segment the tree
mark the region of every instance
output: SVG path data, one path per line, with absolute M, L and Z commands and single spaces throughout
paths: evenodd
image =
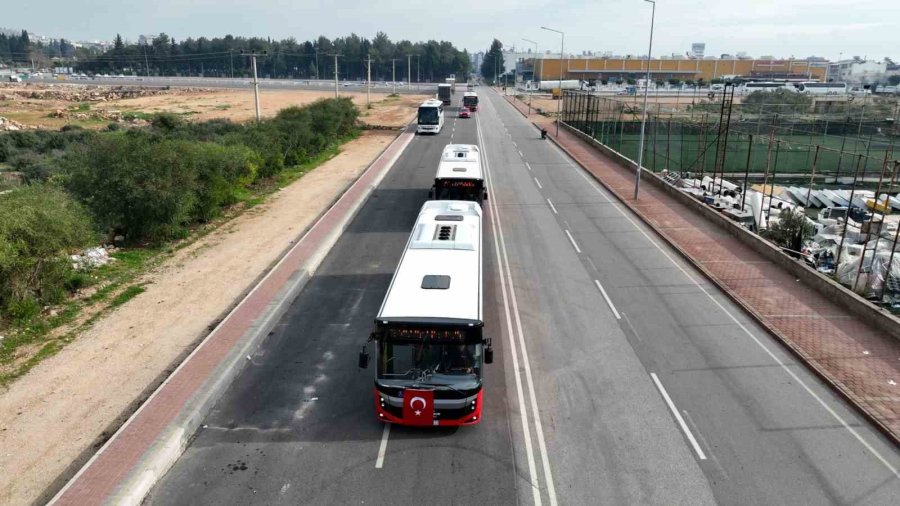
M 504 68 L 504 61 L 502 51 L 503 45 L 498 39 L 494 39 L 490 47 L 483 60 L 480 71 L 482 76 L 486 79 L 495 80 L 498 78 L 498 74 L 502 73 Z
M 120 34 L 117 33 L 115 39 L 114 46 L 114 50 L 117 51 L 122 51 L 124 48 L 124 43 L 122 38 Z
M 813 225 L 809 222 L 805 214 L 800 210 L 785 209 L 778 215 L 778 220 L 773 222 L 764 234 L 771 241 L 782 247 L 798 251 L 803 240 L 814 235 L 815 229 Z
M 900 85 L 900 75 L 893 75 L 888 77 L 888 81 L 889 85 L 893 86 L 897 86 Z

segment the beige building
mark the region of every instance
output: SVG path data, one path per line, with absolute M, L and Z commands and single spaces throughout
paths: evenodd
M 651 79 L 677 79 L 684 81 L 702 79 L 707 82 L 713 79 L 729 76 L 758 79 L 795 79 L 824 80 L 828 63 L 823 61 L 752 59 L 654 59 L 650 61 Z M 647 63 L 646 59 L 622 58 L 571 58 L 562 61 L 558 58 L 540 58 L 533 60 L 534 81 L 559 79 L 561 68 L 563 72 L 562 79 L 614 79 L 625 78 L 640 79 L 647 74 Z

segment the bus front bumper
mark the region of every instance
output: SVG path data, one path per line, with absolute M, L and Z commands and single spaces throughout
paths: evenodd
M 482 405 L 482 394 L 483 390 L 479 390 L 475 395 L 462 399 L 445 400 L 436 398 L 432 426 L 439 427 L 445 427 L 475 425 L 481 421 Z M 381 421 L 400 425 L 421 426 L 421 424 L 403 418 L 403 399 L 399 397 L 390 397 L 375 388 L 375 397 L 376 414 Z

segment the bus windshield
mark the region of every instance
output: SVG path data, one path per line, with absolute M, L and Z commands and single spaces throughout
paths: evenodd
M 428 383 L 454 382 L 460 379 L 474 379 L 481 376 L 481 344 L 396 343 L 381 341 L 379 345 L 378 377 L 386 379 L 422 380 Z
M 438 108 L 434 107 L 420 107 L 418 110 L 418 124 L 425 125 L 437 125 L 440 123 L 439 118 L 439 112 Z

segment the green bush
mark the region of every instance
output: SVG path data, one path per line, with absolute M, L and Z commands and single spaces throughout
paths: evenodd
M 95 238 L 89 216 L 83 208 L 61 189 L 46 185 L 34 184 L 22 188 L 0 198 L 0 308 L 13 319 L 26 320 L 34 315 L 41 305 L 59 302 L 65 294 L 65 283 L 72 269 L 65 254 L 91 244 Z
M 744 110 L 748 112 L 754 113 L 758 112 L 762 114 L 782 114 L 807 112 L 811 110 L 812 102 L 812 97 L 785 89 L 779 89 L 773 92 L 761 91 L 755 91 L 743 98 L 742 102 Z
M 198 176 L 191 166 L 193 159 L 182 157 L 186 143 L 175 141 L 154 142 L 148 135 L 135 131 L 129 131 L 124 134 L 114 133 L 96 139 L 88 145 L 77 148 L 68 154 L 65 160 L 66 185 L 91 211 L 100 227 L 112 235 L 123 234 L 131 241 L 146 239 L 164 239 L 178 237 L 183 234 L 183 225 L 187 223 L 196 200 L 194 188 Z

